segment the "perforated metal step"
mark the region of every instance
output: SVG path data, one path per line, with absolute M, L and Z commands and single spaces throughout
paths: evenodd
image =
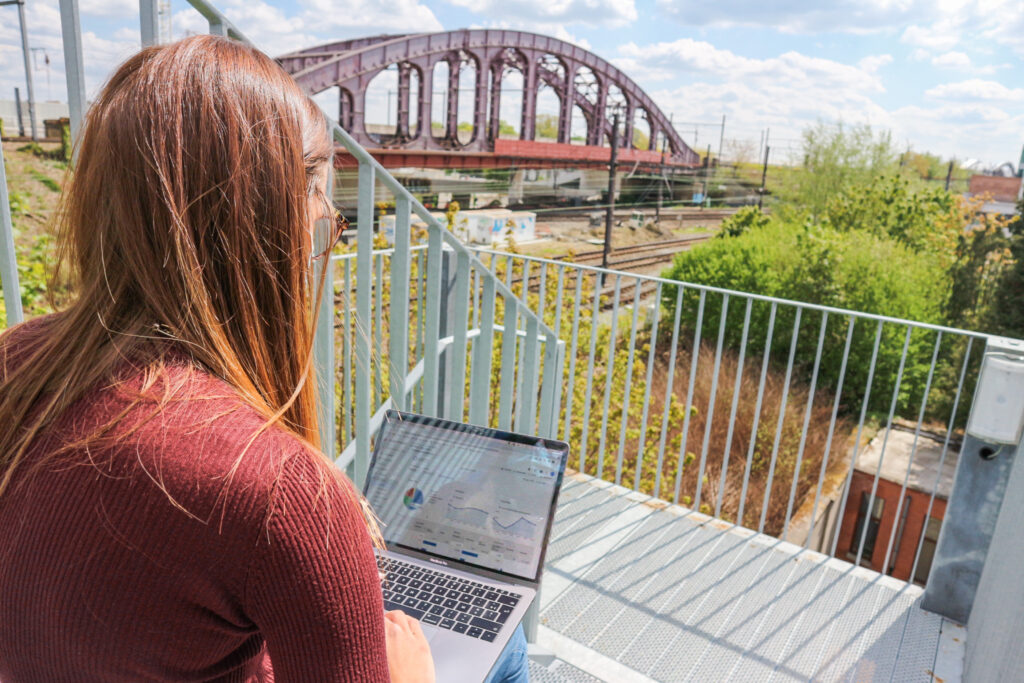
M 603 683 L 601 679 L 595 677 L 558 658 L 548 666 L 543 666 L 531 660 L 529 664 L 530 679 L 532 683 Z
M 920 608 L 921 588 L 835 559 L 583 476 L 567 477 L 558 512 L 541 595 L 541 645 L 589 675 L 609 680 L 666 681 L 807 681 L 906 681 L 959 680 L 965 636 L 963 628 Z

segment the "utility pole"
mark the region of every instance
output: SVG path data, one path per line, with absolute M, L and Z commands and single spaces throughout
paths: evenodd
M 665 181 L 665 151 L 666 143 L 663 141 L 662 145 L 660 165 L 659 166 L 659 176 L 657 180 L 657 193 L 656 214 L 655 218 L 658 225 L 660 226 L 660 216 L 663 200 L 663 185 Z
M 24 137 L 25 133 L 23 115 L 21 106 L 20 91 L 18 87 L 14 87 L 15 97 L 16 114 L 19 134 L 20 137 Z
M 18 8 L 24 62 L 26 77 L 30 124 L 31 128 L 30 135 L 33 141 L 37 139 L 36 126 L 35 100 L 31 66 L 31 52 L 29 47 L 26 23 L 24 9 L 24 0 L 1 0 L 0 6 L 15 4 Z
M 711 161 L 711 145 L 708 143 L 707 150 L 705 168 L 704 197 L 703 206 L 709 208 L 710 206 L 710 183 Z
M 723 150 L 724 136 L 724 132 L 726 120 L 726 116 L 727 115 L 723 114 L 720 132 L 720 138 L 718 150 L 718 156 L 719 162 L 721 162 Z
M 945 189 L 948 193 L 950 187 L 951 179 L 954 165 L 954 161 L 952 159 L 948 165 L 947 173 L 945 183 Z
M 766 183 L 766 178 L 770 148 L 766 144 L 765 149 L 761 186 L 759 192 L 758 206 L 759 210 L 763 208 L 763 198 L 765 193 Z
M 613 117 L 613 128 L 611 138 L 611 148 L 609 169 L 608 200 L 606 210 L 605 231 L 602 255 L 602 267 L 607 269 L 612 236 L 612 230 L 614 218 L 616 170 L 618 143 L 619 114 L 617 111 Z

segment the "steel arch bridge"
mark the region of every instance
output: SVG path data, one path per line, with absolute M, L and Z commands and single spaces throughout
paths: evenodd
M 276 59 L 311 96 L 333 87 L 339 87 L 339 122 L 351 135 L 390 165 L 457 166 L 487 166 L 503 159 L 525 166 L 583 165 L 609 162 L 613 112 L 619 112 L 623 126 L 618 157 L 622 162 L 696 167 L 700 158 L 682 139 L 652 99 L 625 73 L 591 52 L 556 38 L 520 31 L 462 29 L 448 32 L 373 36 L 324 44 L 281 56 Z M 369 84 L 379 73 L 393 66 L 397 67 L 397 121 L 392 134 L 381 135 L 367 132 L 366 95 Z M 519 140 L 505 139 L 499 135 L 502 83 L 511 71 L 521 72 L 523 85 Z M 559 100 L 557 142 L 542 142 L 536 139 L 538 93 L 545 87 L 551 88 Z M 458 124 L 461 70 L 471 66 L 474 70 L 472 135 L 461 140 Z M 437 136 L 430 125 L 435 91 L 446 93 L 441 134 Z M 573 107 L 580 110 L 586 123 L 585 145 L 571 144 Z M 647 149 L 635 149 L 633 143 L 636 116 L 645 118 L 649 131 Z M 435 66 L 447 63 L 447 83 L 434 83 Z M 414 103 L 412 82 L 418 83 Z

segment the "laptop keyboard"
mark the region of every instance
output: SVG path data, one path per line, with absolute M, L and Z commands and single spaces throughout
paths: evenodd
M 382 588 L 385 610 L 400 610 L 424 623 L 433 625 L 488 642 L 494 641 L 521 598 L 519 594 L 394 559 L 377 557 L 377 565 L 383 577 Z

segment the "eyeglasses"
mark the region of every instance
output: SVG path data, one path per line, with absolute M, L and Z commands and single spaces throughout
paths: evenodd
M 315 222 L 315 229 L 314 242 L 324 236 L 328 237 L 325 248 L 313 255 L 310 259 L 314 261 L 327 257 L 340 240 L 343 233 L 349 227 L 349 223 L 341 211 L 333 207 L 324 196 L 325 207 L 329 205 L 331 217 L 326 217 L 319 219 Z

